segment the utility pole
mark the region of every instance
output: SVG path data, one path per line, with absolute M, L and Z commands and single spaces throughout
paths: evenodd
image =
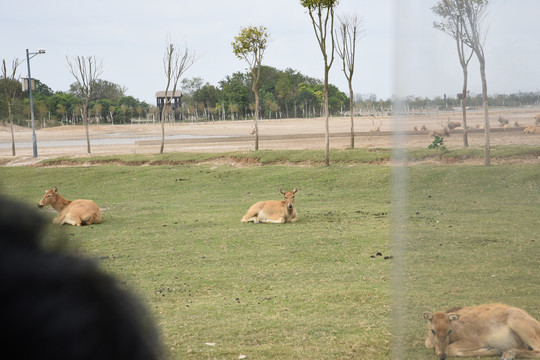
M 46 49 L 41 49 L 37 52 L 30 52 L 26 48 L 26 55 L 28 71 L 28 85 L 30 101 L 32 132 L 33 156 L 36 159 L 38 155 L 37 150 L 37 141 L 35 131 L 34 109 L 33 102 L 32 85 L 32 81 L 30 67 L 30 59 L 39 54 L 44 54 Z

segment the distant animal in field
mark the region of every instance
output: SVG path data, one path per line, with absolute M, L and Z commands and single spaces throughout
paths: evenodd
M 461 127 L 461 122 L 457 121 L 448 121 L 447 124 L 448 129 L 452 130 L 456 128 Z
M 427 312 L 422 315 L 427 320 L 428 330 L 425 346 L 429 349 L 435 349 L 437 355 L 440 360 L 444 360 L 450 356 L 462 357 L 499 356 L 504 360 L 519 358 L 540 358 L 540 323 L 525 311 L 521 309 L 502 304 L 485 304 L 485 305 L 457 308 L 442 312 L 431 313 Z
M 53 223 L 62 225 L 67 223 L 71 225 L 78 226 L 94 224 L 100 223 L 102 219 L 102 215 L 101 210 L 95 202 L 91 200 L 79 199 L 71 201 L 64 198 L 59 194 L 56 187 L 53 189 L 46 191 L 44 196 L 38 204 L 39 209 L 47 205 L 51 205 L 60 215 L 53 220 Z
M 247 212 L 241 220 L 241 222 L 268 223 L 282 223 L 297 222 L 298 216 L 294 204 L 295 193 L 299 190 L 296 188 L 291 191 L 286 191 L 280 190 L 280 193 L 284 195 L 285 199 L 280 201 L 276 200 L 262 201 L 258 202 L 251 206 Z
M 499 125 L 500 127 L 504 127 L 504 126 L 509 124 L 509 120 L 504 118 L 501 116 L 500 115 L 498 119 Z
M 448 128 L 447 127 L 443 127 L 443 129 L 438 130 L 434 130 L 430 131 L 428 135 L 431 137 L 440 136 L 438 137 L 450 136 L 450 133 Z
M 439 136 L 440 137 L 449 137 L 450 135 L 449 127 L 444 125 L 443 124 L 441 120 L 439 120 L 440 126 L 441 124 L 442 129 L 438 129 L 430 131 L 428 135 L 431 137 Z M 446 122 L 449 123 L 449 121 Z
M 540 134 L 540 126 L 536 126 L 530 125 L 523 130 L 524 133 L 529 134 Z
M 373 120 L 372 119 L 373 128 L 370 128 L 369 131 L 372 132 L 380 132 L 381 130 L 382 122 L 383 121 L 379 119 L 379 124 L 377 127 L 375 124 Z
M 425 131 L 430 130 L 425 126 L 427 125 L 423 125 L 420 127 L 420 131 Z
M 536 126 L 540 125 L 540 114 L 537 114 L 535 117 L 535 124 Z

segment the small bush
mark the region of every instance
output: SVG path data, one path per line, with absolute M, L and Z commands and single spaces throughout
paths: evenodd
M 441 151 L 445 151 L 447 150 L 445 145 L 444 144 L 444 138 L 437 135 L 435 135 L 433 142 L 427 147 L 430 149 L 436 149 Z

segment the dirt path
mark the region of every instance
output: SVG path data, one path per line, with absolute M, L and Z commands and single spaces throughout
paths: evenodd
M 212 152 L 249 151 L 254 149 L 253 121 L 228 121 L 224 122 L 168 124 L 165 127 L 165 152 Z M 413 131 L 415 127 L 419 129 L 423 125 L 430 129 L 439 129 L 448 121 L 461 121 L 461 114 L 457 111 L 437 114 L 425 114 L 403 117 L 398 119 L 386 116 L 355 118 L 355 147 L 360 148 L 393 147 L 397 143 L 410 148 L 425 148 L 432 142 L 426 131 Z M 32 158 L 32 129 L 19 127 L 15 129 L 16 157 L 11 156 L 11 134 L 10 127 L 0 125 L 0 165 L 20 165 L 31 164 L 47 158 L 66 156 L 87 156 L 86 135 L 84 126 L 66 126 L 40 129 L 36 131 L 38 158 Z M 157 124 L 139 124 L 135 125 L 90 125 L 91 155 L 131 154 L 158 153 L 161 141 L 161 126 Z M 309 119 L 262 120 L 259 124 L 259 150 L 304 149 L 324 149 L 324 118 Z M 534 117 L 540 109 L 521 109 L 495 110 L 490 113 L 491 135 L 491 145 L 525 144 L 530 145 L 540 145 L 540 135 L 523 134 L 523 125 L 534 123 Z M 345 149 L 350 147 L 350 119 L 346 117 L 330 119 L 330 149 Z M 483 123 L 482 113 L 478 112 L 469 112 L 468 121 L 471 129 L 468 138 L 470 147 L 483 147 L 485 139 L 483 130 L 475 128 Z M 454 148 L 463 146 L 463 138 L 460 131 L 453 131 L 451 136 L 444 138 L 447 147 Z M 511 127 L 505 129 L 501 128 L 498 120 L 500 116 L 507 119 Z M 395 130 L 398 124 L 404 136 L 397 138 Z

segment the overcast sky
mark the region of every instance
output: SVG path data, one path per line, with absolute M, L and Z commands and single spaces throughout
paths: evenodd
M 163 56 L 168 38 L 179 47 L 196 51 L 200 59 L 184 74 L 184 78 L 198 77 L 215 86 L 229 74 L 246 71 L 247 64 L 233 56 L 231 44 L 241 27 L 262 25 L 268 28 L 271 38 L 262 63 L 283 70 L 291 68 L 314 78 L 323 79 L 323 61 L 309 17 L 299 0 L 105 0 L 84 1 L 74 0 L 27 0 L 23 1 L 5 1 L 0 12 L 0 58 L 10 63 L 14 58 L 25 59 L 25 50 L 35 51 L 44 47 L 47 53 L 31 59 L 31 74 L 55 91 L 67 91 L 74 78 L 69 72 L 65 56 L 95 56 L 104 63 L 101 79 L 116 83 L 127 88 L 127 94 L 154 105 L 155 92 L 165 88 L 166 80 L 163 69 Z M 448 95 L 455 97 L 462 87 L 462 77 L 453 39 L 433 28 L 434 15 L 430 9 L 437 0 L 341 0 L 336 10 L 337 15 L 356 13 L 363 18 L 364 36 L 359 42 L 353 86 L 356 94 L 372 94 L 385 99 L 395 94 L 428 97 Z M 489 94 L 540 91 L 540 20 L 540 0 L 492 0 L 484 24 L 489 28 L 485 45 L 488 90 Z M 348 87 L 337 57 L 331 70 L 330 82 L 348 94 Z M 471 93 L 481 93 L 478 63 L 474 58 L 469 65 Z M 21 76 L 27 76 L 26 61 L 19 67 Z

